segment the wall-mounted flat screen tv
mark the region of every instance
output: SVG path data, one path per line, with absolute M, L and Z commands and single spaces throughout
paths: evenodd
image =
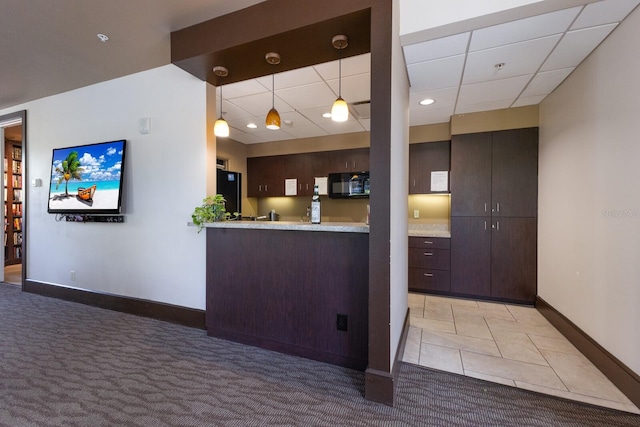
M 111 141 L 65 148 L 57 148 L 53 150 L 48 207 L 48 213 L 69 214 L 120 214 L 123 188 L 123 176 L 126 141 L 122 140 Z

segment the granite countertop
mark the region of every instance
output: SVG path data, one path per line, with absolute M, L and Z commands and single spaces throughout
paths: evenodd
M 314 224 L 298 221 L 223 221 L 221 222 L 209 223 L 204 226 L 207 228 L 221 228 L 244 229 L 257 229 L 280 230 L 314 231 L 335 232 L 369 233 L 369 226 L 363 223 L 351 222 L 326 222 L 319 224 Z
M 451 236 L 450 229 L 448 224 L 438 223 L 409 223 L 408 228 L 408 237 L 435 237 L 450 238 Z

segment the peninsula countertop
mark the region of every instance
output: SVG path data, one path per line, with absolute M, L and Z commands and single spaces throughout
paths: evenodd
M 203 226 L 207 228 L 251 229 L 274 230 L 281 230 L 285 231 L 290 230 L 302 231 L 333 232 L 369 233 L 369 226 L 363 223 L 357 222 L 324 222 L 320 224 L 312 224 L 307 222 L 295 221 L 224 221 L 220 222 L 208 223 Z M 408 228 L 408 237 L 435 237 L 450 238 L 450 231 L 447 224 L 420 223 L 409 223 Z
M 271 230 L 298 231 L 333 232 L 365 233 L 369 233 L 369 226 L 364 223 L 352 222 L 325 222 L 318 224 L 312 224 L 307 222 L 295 221 L 224 221 L 220 222 L 208 223 L 203 226 L 209 228 L 253 229 Z

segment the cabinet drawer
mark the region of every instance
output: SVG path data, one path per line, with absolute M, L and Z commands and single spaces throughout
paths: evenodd
M 450 238 L 419 237 L 409 237 L 409 248 L 422 248 L 445 249 L 450 249 Z
M 410 289 L 420 290 L 443 291 L 451 291 L 450 280 L 450 272 L 443 270 L 436 270 L 413 268 L 409 268 L 408 285 Z
M 409 267 L 418 268 L 424 268 L 440 270 L 450 270 L 450 250 L 435 249 L 409 248 Z

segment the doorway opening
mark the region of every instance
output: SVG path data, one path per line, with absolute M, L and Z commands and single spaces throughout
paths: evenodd
M 2 142 L 0 146 L 0 155 L 3 159 L 3 166 L 2 171 L 4 192 L 3 190 L 2 203 L 4 209 L 0 212 L 0 216 L 4 225 L 4 267 L 0 272 L 0 281 L 22 287 L 26 271 L 24 263 L 25 255 L 24 246 L 25 238 L 24 215 L 25 217 L 26 197 L 25 163 L 26 155 L 25 151 L 26 145 L 26 111 L 0 116 L 0 138 Z

